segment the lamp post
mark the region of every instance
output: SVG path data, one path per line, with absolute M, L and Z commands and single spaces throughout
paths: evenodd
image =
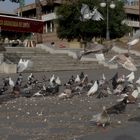
M 106 7 L 106 17 L 107 15 L 106 20 L 106 40 L 110 40 L 110 36 L 109 27 L 109 7 L 112 9 L 116 8 L 115 7 L 115 3 L 114 2 L 109 0 L 106 0 L 100 3 L 101 8 L 102 7 Z
M 40 20 L 41 20 L 42 10 L 41 4 L 40 0 L 35 0 L 36 10 L 36 18 Z M 36 42 L 38 43 L 42 43 L 42 35 L 40 33 L 36 33 Z
M 139 1 L 139 30 L 140 28 L 140 0 Z

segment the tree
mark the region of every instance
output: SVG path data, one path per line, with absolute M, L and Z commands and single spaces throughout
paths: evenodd
M 86 41 L 91 41 L 93 37 L 101 37 L 105 38 L 106 34 L 106 8 L 104 8 L 100 7 L 100 5 L 99 0 L 93 0 L 95 1 L 87 0 L 76 0 L 75 2 L 71 2 L 68 0 L 68 3 L 66 2 L 62 5 L 57 9 L 56 13 L 59 18 L 57 20 L 58 27 L 57 28 L 57 34 L 60 39 L 66 39 L 69 41 L 76 39 Z M 129 28 L 124 24 L 122 24 L 122 22 L 125 18 L 126 15 L 125 14 L 123 7 L 123 2 L 119 1 L 115 0 L 116 5 L 115 9 L 109 9 L 109 13 L 110 19 L 109 23 L 110 31 L 110 35 L 111 39 L 121 37 L 127 32 Z M 83 3 L 87 4 L 92 10 L 95 7 L 97 7 L 99 12 L 100 11 L 103 14 L 104 20 L 98 21 L 89 20 L 85 21 L 84 22 L 79 20 L 80 18 L 80 11 L 82 4 Z

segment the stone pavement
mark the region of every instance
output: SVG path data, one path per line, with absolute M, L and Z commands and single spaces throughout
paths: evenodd
M 92 115 L 99 113 L 102 109 L 102 105 L 110 106 L 116 102 L 116 96 L 110 96 L 106 98 L 100 99 L 96 99 L 94 96 L 90 97 L 86 96 L 86 94 L 82 94 L 84 95 L 74 96 L 73 98 L 66 100 L 58 100 L 57 96 L 39 97 L 26 98 L 22 97 L 1 102 L 0 107 L 0 140 L 102 140 L 100 139 L 109 140 L 139 140 L 140 133 L 139 135 L 140 126 L 139 121 L 140 111 L 138 107 L 139 98 L 136 104 L 132 104 L 128 105 L 125 112 L 121 114 L 117 115 L 111 115 L 111 124 L 104 129 L 95 126 L 95 124 L 91 123 L 90 120 L 92 117 Z M 99 79 L 102 75 L 103 72 L 109 80 L 117 70 L 121 74 L 129 74 L 130 72 L 120 68 L 116 70 L 111 70 L 105 69 L 91 70 L 84 70 L 84 73 L 88 74 L 90 80 L 92 79 L 94 80 Z M 34 73 L 35 77 L 40 80 L 41 80 L 44 75 L 48 78 L 53 74 L 60 76 L 63 84 L 68 80 L 71 75 L 75 76 L 82 71 L 76 70 L 78 71 L 64 71 L 52 72 Z M 23 78 L 25 82 L 29 73 L 23 73 Z M 10 76 L 15 80 L 19 74 L 12 74 L 8 76 Z M 134 74 L 138 78 L 140 75 L 139 70 Z M 9 75 L 0 75 L 0 78 L 2 78 Z M 117 122 L 121 120 L 121 124 Z M 60 92 L 63 90 L 62 87 Z
M 138 117 L 139 119 L 139 121 L 130 122 L 125 126 L 124 126 L 121 128 L 117 128 L 107 131 L 109 130 L 105 131 L 107 130 L 102 131 L 102 133 L 100 132 L 90 135 L 83 136 L 75 139 L 76 140 L 139 140 L 140 138 L 140 132 L 139 134 L 140 126 L 140 116 Z

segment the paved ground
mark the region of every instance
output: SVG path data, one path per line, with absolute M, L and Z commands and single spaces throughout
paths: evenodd
M 64 100 L 59 100 L 56 96 L 35 98 L 35 97 L 30 98 L 26 98 L 22 97 L 10 100 L 5 102 L 1 102 L 0 109 L 0 140 L 94 140 L 102 140 L 100 139 L 109 140 L 139 140 L 140 134 L 139 135 L 140 123 L 140 112 L 138 108 L 139 99 L 136 104 L 132 104 L 127 106 L 125 113 L 117 115 L 111 115 L 111 125 L 104 129 L 97 127 L 93 123 L 89 122 L 93 115 L 99 113 L 102 109 L 103 104 L 108 107 L 116 102 L 117 97 L 112 95 L 106 98 L 101 99 L 97 99 L 93 96 L 94 97 L 88 97 L 85 95 L 74 96 L 72 99 Z M 90 80 L 92 79 L 94 80 L 99 79 L 102 75 L 103 72 L 109 80 L 117 70 L 121 74 L 129 74 L 130 72 L 123 69 L 115 70 L 111 70 L 103 68 L 98 70 L 86 70 L 83 72 L 88 74 Z M 52 72 L 36 73 L 34 74 L 37 79 L 41 80 L 44 75 L 49 78 L 53 74 L 59 75 L 63 83 L 67 81 L 71 75 L 76 76 L 77 72 L 78 74 L 82 71 L 61 71 L 59 72 Z M 140 68 L 135 74 L 137 79 L 140 75 Z M 17 74 L 9 75 L 16 80 Z M 30 73 L 24 73 L 24 80 L 26 80 L 26 76 Z M 7 75 L 1 75 L 1 78 L 7 76 Z M 121 120 L 121 124 L 117 122 Z M 61 87 L 61 91 L 63 90 Z

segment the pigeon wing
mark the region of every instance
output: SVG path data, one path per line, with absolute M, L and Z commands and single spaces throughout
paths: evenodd
M 82 7 L 80 12 L 82 16 L 83 17 L 80 17 L 81 22 L 82 21 L 85 21 L 91 18 L 90 16 L 90 12 L 91 13 L 88 5 L 86 4 L 82 4 Z
M 93 9 L 95 10 L 91 13 L 93 13 L 92 20 L 98 21 L 103 20 L 104 20 L 104 19 L 101 13 L 96 9 Z
M 89 14 L 90 12 L 89 6 L 86 4 L 82 4 L 81 13 L 82 16 L 86 15 L 84 14 Z
M 122 62 L 122 66 L 126 69 L 130 71 L 137 71 L 137 69 L 135 65 L 131 62 L 129 58 L 127 58 L 127 59 L 123 64 Z
M 21 64 L 17 66 L 17 72 L 19 72 L 19 73 L 24 71 L 26 68 L 24 64 L 25 63 L 19 63 Z

